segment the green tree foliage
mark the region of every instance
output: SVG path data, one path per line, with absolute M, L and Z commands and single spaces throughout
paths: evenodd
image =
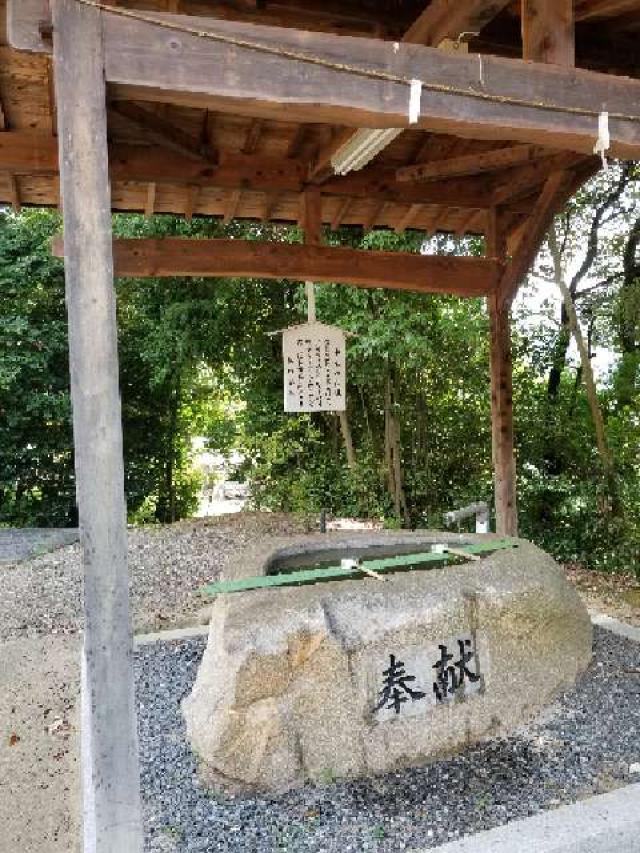
M 50 236 L 58 227 L 57 216 L 34 211 L 17 216 L 5 212 L 0 217 L 0 424 L 0 522 L 41 524 L 72 524 L 75 520 L 75 506 L 67 354 L 67 337 L 62 264 L 50 256 L 49 245 Z

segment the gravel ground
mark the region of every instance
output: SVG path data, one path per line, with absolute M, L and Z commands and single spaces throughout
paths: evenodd
M 384 853 L 430 847 L 631 782 L 628 765 L 640 761 L 640 646 L 597 628 L 594 662 L 575 689 L 560 697 L 553 709 L 517 735 L 476 747 L 448 761 L 359 782 L 311 786 L 279 796 L 250 796 L 215 795 L 199 786 L 195 759 L 185 740 L 180 701 L 190 691 L 205 644 L 203 639 L 147 645 L 137 651 L 136 667 L 140 717 L 143 792 L 147 825 L 146 853 L 241 853 L 378 851 Z
M 229 560 L 248 544 L 262 537 L 306 532 L 306 520 L 290 516 L 244 513 L 213 519 L 131 530 L 129 534 L 129 551 L 131 582 L 131 602 L 135 632 L 155 631 L 192 622 L 206 603 L 196 595 L 198 588 L 206 582 L 217 578 Z M 74 634 L 81 628 L 82 571 L 80 547 L 77 543 L 30 560 L 3 565 L 0 569 L 3 590 L 0 600 L 0 641 L 18 637 L 35 637 L 50 634 Z

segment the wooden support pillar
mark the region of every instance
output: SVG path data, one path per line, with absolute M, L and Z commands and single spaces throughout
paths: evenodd
M 56 0 L 52 3 L 55 82 L 60 146 L 60 168 L 65 230 L 65 263 L 77 497 L 84 565 L 84 607 L 83 748 L 85 853 L 140 853 L 142 846 L 140 795 L 128 582 L 121 410 L 118 382 L 117 328 L 112 253 L 111 205 L 109 181 L 103 44 L 100 13 L 73 0 Z
M 496 526 L 496 533 L 508 536 L 518 536 L 518 524 L 516 490 L 516 469 L 514 447 L 511 334 L 509 307 L 497 292 L 488 297 L 488 307 L 490 322 L 490 356 L 492 419 L 492 454 L 494 471 Z M 487 255 L 503 260 L 506 253 L 505 239 L 499 228 L 498 213 L 495 208 L 490 211 L 487 238 Z

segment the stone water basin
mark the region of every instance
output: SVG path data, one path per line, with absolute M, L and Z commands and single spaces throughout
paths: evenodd
M 287 586 L 217 595 L 213 604 L 208 645 L 191 695 L 183 703 L 188 735 L 208 783 L 236 789 L 280 791 L 307 782 L 367 776 L 442 758 L 478 740 L 505 735 L 549 704 L 560 691 L 571 686 L 592 659 L 592 628 L 586 609 L 554 559 L 525 540 L 512 540 L 507 548 L 498 537 L 433 533 L 368 532 L 291 537 L 267 548 L 258 545 L 225 574 L 225 580 L 237 580 L 356 558 L 366 560 L 400 554 L 424 554 L 444 543 L 457 548 L 493 542 L 498 549 L 473 562 L 427 563 L 373 577 L 364 575 L 305 586 Z

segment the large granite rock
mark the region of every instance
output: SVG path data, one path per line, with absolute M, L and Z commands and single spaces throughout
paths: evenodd
M 278 790 L 309 781 L 364 776 L 435 759 L 481 739 L 505 734 L 540 710 L 561 690 L 572 685 L 591 660 L 592 628 L 585 608 L 553 559 L 526 541 L 519 541 L 517 548 L 498 551 L 473 564 L 389 575 L 384 582 L 371 578 L 219 596 L 214 603 L 208 644 L 192 694 L 183 702 L 188 733 L 209 782 Z M 288 539 L 277 555 L 334 546 L 348 550 L 366 542 L 411 543 L 420 551 L 433 542 L 471 542 L 477 537 L 440 534 L 376 534 Z M 233 578 L 266 572 L 274 556 L 257 548 L 236 565 Z

